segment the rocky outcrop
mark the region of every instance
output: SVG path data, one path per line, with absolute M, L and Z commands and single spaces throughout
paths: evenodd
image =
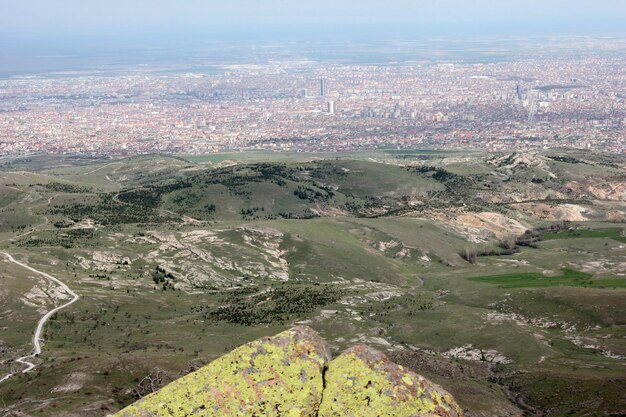
M 331 362 L 325 376 L 324 398 L 320 407 L 319 416 L 329 417 L 394 416 L 412 416 L 416 417 L 437 416 L 458 416 L 462 414 L 460 409 L 450 394 L 428 380 L 392 362 L 382 353 L 364 345 L 357 345 L 347 350 Z
M 388 360 L 385 355 L 364 345 L 355 346 L 331 361 L 326 344 L 315 331 L 305 326 L 299 326 L 269 338 L 263 338 L 240 347 L 197 371 L 174 382 L 117 413 L 115 417 L 248 416 L 287 416 L 291 417 L 320 416 L 379 416 L 416 417 L 425 416 L 456 417 L 462 414 L 451 395 L 426 379 Z
M 119 417 L 142 416 L 175 416 L 312 416 L 316 414 L 322 398 L 323 384 L 323 372 L 329 360 L 325 342 L 309 327 L 297 327 L 270 338 L 263 338 L 242 346 L 195 372 L 173 382 L 157 392 L 146 397 L 118 413 Z

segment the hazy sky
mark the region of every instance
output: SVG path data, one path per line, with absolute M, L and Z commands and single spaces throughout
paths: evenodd
M 626 26 L 626 0 L 393 0 L 151 0 L 0 0 L 0 29 L 57 30 L 61 31 L 86 30 L 97 31 L 109 28 L 162 30 L 203 29 L 230 27 L 242 27 L 251 29 L 307 27 L 362 26 L 374 25 L 381 28 L 399 25 L 404 27 L 460 25 L 477 28 L 488 25 L 516 28 L 562 28 L 584 31 L 594 29 L 619 30 L 622 25 Z

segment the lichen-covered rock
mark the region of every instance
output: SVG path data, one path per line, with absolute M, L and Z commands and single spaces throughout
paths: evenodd
M 173 382 L 157 392 L 146 397 L 116 414 L 115 417 L 250 416 L 287 416 L 300 417 L 317 415 L 322 396 L 323 384 L 323 372 L 330 358 L 325 343 L 316 332 L 305 326 L 299 326 L 270 338 L 263 338 L 242 346 L 195 372 Z
M 461 410 L 450 394 L 428 380 L 392 362 L 382 353 L 363 345 L 358 345 L 349 349 L 330 362 L 329 367 L 325 375 L 325 389 L 319 412 L 319 417 L 330 417 L 334 416 L 349 417 L 375 416 L 380 417 L 432 417 L 436 416 L 457 417 L 462 415 Z
M 461 417 L 461 411 L 450 394 L 428 380 L 389 361 L 385 355 L 367 346 L 359 345 L 349 349 L 331 362 L 326 345 L 317 333 L 308 327 L 299 326 L 270 338 L 263 338 L 240 347 L 199 370 L 172 383 L 119 412 L 114 417 L 251 416 L 268 416 L 301 417 L 311 416 L 332 417 Z

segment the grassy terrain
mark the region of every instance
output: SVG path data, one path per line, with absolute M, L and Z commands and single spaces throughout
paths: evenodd
M 561 276 L 546 276 L 540 273 L 533 272 L 527 273 L 520 273 L 474 277 L 468 278 L 474 281 L 499 285 L 501 288 L 518 288 L 541 287 L 564 286 L 573 286 L 603 288 L 609 288 L 614 287 L 626 288 L 626 279 L 590 279 L 593 275 L 570 269 L 563 269 Z
M 191 155 L 184 158 L 195 163 L 207 163 L 212 164 L 220 162 L 227 160 L 233 160 L 237 159 L 237 155 L 230 153 L 218 153 L 220 154 L 198 155 Z
M 341 159 L 360 160 L 393 160 L 393 157 L 381 150 L 379 151 L 374 150 L 372 151 L 360 151 L 306 153 L 288 151 L 284 152 L 258 151 L 217 153 L 201 155 L 181 155 L 181 157 L 189 161 L 200 164 L 216 164 L 223 161 L 235 161 L 241 163 L 259 163 L 263 162 L 278 163 L 292 163 L 309 162 L 317 160 L 337 160 Z
M 565 239 L 576 238 L 610 238 L 619 242 L 626 243 L 626 236 L 623 235 L 623 228 L 584 229 L 576 228 L 576 229 L 547 233 L 543 235 L 543 240 Z
M 514 157 L 375 151 L 346 155 L 244 154 L 222 155 L 240 163 L 229 167 L 214 167 L 219 160 L 185 159 L 155 155 L 118 160 L 58 162 L 42 157 L 6 162 L 0 176 L 0 247 L 22 262 L 58 277 L 81 296 L 79 301 L 55 315 L 45 328 L 43 349 L 34 372 L 17 375 L 0 386 L 2 412 L 12 416 L 103 416 L 132 402 L 138 381 L 159 367 L 170 380 L 246 342 L 305 322 L 329 341 L 333 355 L 356 343 L 367 343 L 450 390 L 469 416 L 514 416 L 525 412 L 553 416 L 607 414 L 619 415 L 626 410 L 624 367 L 626 332 L 623 225 L 615 215 L 625 208 L 623 201 L 587 200 L 588 220 L 569 224 L 575 231 L 544 232 L 543 239 L 505 255 L 478 257 L 472 264 L 459 255 L 470 245 L 496 246 L 534 229 L 559 224 L 573 208 L 564 201 L 581 200 L 570 181 L 598 181 L 594 184 L 621 183 L 622 158 L 591 154 L 556 155 L 557 160 L 541 156 L 533 168 L 516 163 Z M 12 360 L 30 352 L 29 340 L 41 312 L 61 303 L 53 287 L 31 272 L 0 259 L 0 370 L 21 369 Z M 507 203 L 513 198 L 517 201 L 533 200 L 538 207 Z M 35 173 L 16 171 L 40 164 L 44 168 Z M 425 156 L 429 159 L 397 158 L 402 155 Z

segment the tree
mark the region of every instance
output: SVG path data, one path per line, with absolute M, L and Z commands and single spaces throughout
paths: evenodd
M 465 247 L 461 255 L 465 260 L 473 264 L 476 263 L 477 257 L 477 251 L 476 247 L 472 246 L 465 246 Z

